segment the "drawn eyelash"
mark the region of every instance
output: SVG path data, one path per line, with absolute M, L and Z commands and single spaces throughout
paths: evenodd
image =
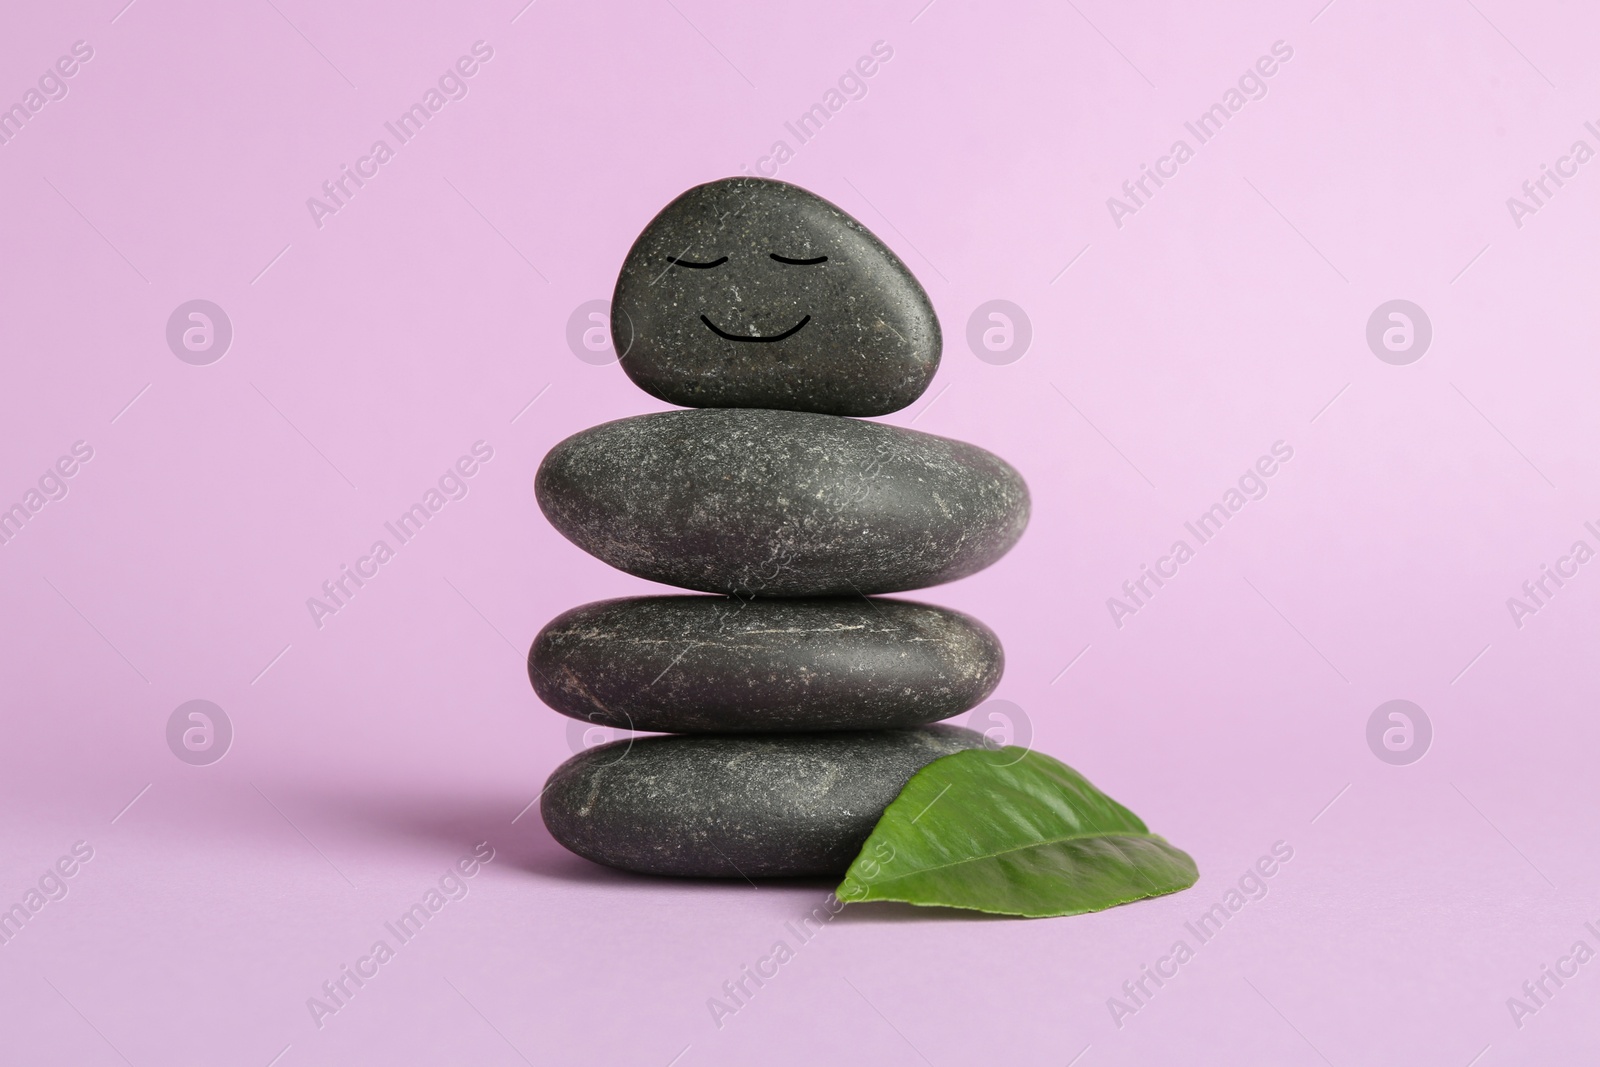
M 728 261 L 728 257 L 726 255 L 709 262 L 694 262 L 671 256 L 667 257 L 670 264 L 693 269 L 711 269 Z
M 801 259 L 791 258 L 772 253 L 770 258 L 781 263 L 792 265 L 799 265 L 803 266 L 816 265 L 827 262 L 828 256 L 823 256 L 807 259 Z

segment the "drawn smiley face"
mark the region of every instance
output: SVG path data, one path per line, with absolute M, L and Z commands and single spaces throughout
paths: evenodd
M 705 314 L 700 315 L 701 322 L 715 335 L 726 340 L 741 343 L 769 343 L 780 342 L 795 335 L 811 321 L 811 316 L 808 312 L 797 322 L 786 330 L 764 336 L 759 333 L 747 334 L 733 334 L 719 327 Z M 728 264 L 729 256 L 723 255 L 709 262 L 697 262 L 677 257 L 668 257 L 668 263 L 686 269 L 709 270 Z M 768 256 L 776 262 L 792 266 L 818 266 L 827 262 L 828 257 L 824 255 L 808 258 L 793 258 L 780 255 L 774 252 Z
M 733 178 L 694 187 L 667 206 L 642 232 L 624 262 L 612 303 L 612 327 L 625 372 L 651 395 L 685 406 L 774 408 L 859 416 L 885 414 L 910 404 L 926 387 L 938 365 L 942 336 L 926 293 L 900 260 L 863 226 L 834 205 L 794 185 L 765 179 Z

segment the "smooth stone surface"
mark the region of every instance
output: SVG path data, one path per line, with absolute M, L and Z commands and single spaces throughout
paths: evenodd
M 663 596 L 608 600 L 571 609 L 544 627 L 529 650 L 529 674 L 538 696 L 552 708 L 573 718 L 624 729 L 684 733 L 782 732 L 904 728 L 943 720 L 978 705 L 995 689 L 1003 671 L 1003 652 L 997 636 L 977 620 L 949 609 L 889 599 L 848 598 L 743 600 L 706 596 Z
M 840 596 L 917 589 L 967 576 L 998 560 L 1019 538 L 1028 520 L 1029 496 L 1021 476 L 1001 459 L 976 446 L 893 426 L 813 413 L 736 409 L 662 412 L 609 422 L 575 434 L 552 448 L 535 478 L 538 501 L 550 522 L 579 547 L 621 570 L 648 579 L 695 590 L 750 596 Z
M 981 734 L 955 726 L 927 726 L 905 731 L 770 736 L 678 736 L 621 740 L 592 748 L 564 762 L 551 776 L 540 799 L 542 816 L 553 837 L 566 848 L 597 863 L 640 873 L 710 877 L 840 876 L 846 871 L 885 809 L 917 769 L 942 756 L 985 744 Z
M 905 407 L 923 393 L 939 366 L 942 333 L 928 296 L 906 266 L 864 226 L 834 205 L 795 185 L 758 178 L 730 178 L 695 187 L 675 199 L 645 228 L 626 257 L 612 298 L 612 336 L 624 370 L 646 393 L 682 406 L 774 408 L 856 416 L 882 415 Z M 827 261 L 798 264 L 779 262 L 776 257 Z

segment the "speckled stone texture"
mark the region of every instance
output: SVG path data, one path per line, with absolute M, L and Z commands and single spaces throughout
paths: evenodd
M 1029 495 L 1021 476 L 1003 460 L 976 446 L 902 428 L 814 413 L 740 409 L 709 409 L 651 414 L 609 422 L 573 435 L 552 448 L 537 473 L 536 496 L 548 520 L 580 548 L 627 573 L 684 588 L 745 596 L 838 596 L 901 591 L 935 585 L 975 573 L 999 559 L 1021 536 L 1029 515 Z
M 757 178 L 730 178 L 689 189 L 665 208 L 643 231 L 624 260 L 612 300 L 612 334 L 625 373 L 648 394 L 682 406 L 771 408 L 856 416 L 880 415 L 903 408 L 923 393 L 938 367 L 942 344 L 939 324 L 926 293 L 907 268 L 871 232 L 837 207 L 798 186 Z
M 984 744 L 981 734 L 954 726 L 927 726 L 905 731 L 771 736 L 676 736 L 622 740 L 585 751 L 562 764 L 550 777 L 540 803 L 544 822 L 556 840 L 571 851 L 599 863 L 640 873 L 708 877 L 842 876 L 885 809 L 917 769 L 940 757 Z
M 1003 671 L 1003 653 L 997 637 L 977 620 L 948 609 L 889 599 L 848 598 L 743 600 L 708 596 L 662 596 L 610 600 L 576 607 L 549 623 L 535 639 L 529 655 L 529 675 L 540 698 L 558 712 L 598 724 L 634 730 L 688 733 L 822 731 L 904 728 L 943 720 L 974 707 L 993 691 Z

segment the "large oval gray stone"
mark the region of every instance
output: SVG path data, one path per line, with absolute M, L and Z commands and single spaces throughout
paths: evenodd
M 788 736 L 677 736 L 622 740 L 590 749 L 564 762 L 549 778 L 541 799 L 542 817 L 554 838 L 571 851 L 601 864 L 641 873 L 709 877 L 840 876 L 846 871 L 889 803 L 918 769 L 941 756 L 984 745 L 982 735 L 955 726 L 925 726 L 913 730 Z
M 536 692 L 546 704 L 567 716 L 621 729 L 683 733 L 782 732 L 904 728 L 943 720 L 974 707 L 990 694 L 1002 676 L 1003 652 L 997 636 L 977 620 L 951 610 L 904 601 L 860 597 L 744 600 L 704 596 L 663 596 L 607 600 L 572 609 L 542 628 L 529 653 L 529 674 Z
M 881 415 L 905 407 L 923 393 L 938 367 L 942 343 L 938 321 L 926 293 L 904 264 L 865 227 L 836 206 L 795 185 L 761 178 L 730 178 L 692 188 L 673 201 L 645 228 L 625 258 L 612 299 L 612 337 L 626 374 L 644 390 L 665 401 L 686 406 L 775 408 L 857 416 Z
M 696 590 L 750 596 L 834 596 L 901 591 L 939 584 L 972 574 L 999 559 L 1019 538 L 1028 521 L 1029 495 L 1020 474 L 1002 460 L 977 446 L 893 426 L 813 413 L 736 409 L 662 412 L 609 422 L 580 432 L 557 444 L 542 462 L 536 478 L 537 499 L 550 522 L 576 545 L 617 568 L 647 579 Z

